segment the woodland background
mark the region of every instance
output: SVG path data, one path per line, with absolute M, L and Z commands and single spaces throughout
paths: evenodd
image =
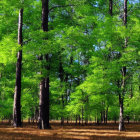
M 48 120 L 61 120 L 61 124 L 64 124 L 64 120 L 70 121 L 71 120 L 75 121 L 76 124 L 81 123 L 88 123 L 88 121 L 95 121 L 97 124 L 109 121 L 121 121 L 119 125 L 122 125 L 119 129 L 123 131 L 123 124 L 124 120 L 131 121 L 140 121 L 140 32 L 140 6 L 138 0 L 63 0 L 41 0 L 1 0 L 0 3 L 0 120 L 13 120 L 13 108 L 16 78 L 17 74 L 16 69 L 17 57 L 20 51 L 22 51 L 22 55 L 21 82 L 21 98 L 19 97 L 21 112 L 21 120 L 38 121 L 38 117 L 40 117 L 41 105 L 41 94 L 41 82 L 48 79 L 48 89 L 47 108 L 48 112 L 47 117 Z M 17 44 L 18 36 L 18 26 L 19 10 L 23 8 L 22 41 Z M 47 17 L 44 22 L 47 30 L 43 27 L 43 16 L 40 15 L 43 13 L 43 5 L 48 8 L 47 13 Z M 45 122 L 41 117 L 41 121 Z M 124 8 L 127 4 L 127 9 Z M 45 127 L 48 128 L 49 124 Z

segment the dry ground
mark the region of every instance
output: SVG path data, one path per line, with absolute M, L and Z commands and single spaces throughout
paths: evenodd
M 0 140 L 79 140 L 77 139 L 84 140 L 90 140 L 88 139 L 95 140 L 140 140 L 140 124 L 126 124 L 126 131 L 122 132 L 120 132 L 117 130 L 119 125 L 110 123 L 106 125 L 101 125 L 97 126 L 92 124 L 93 125 L 83 126 L 75 126 L 74 124 L 62 126 L 58 123 L 54 122 L 50 124 L 52 128 L 49 130 L 39 130 L 36 125 L 24 123 L 22 128 L 14 128 L 6 123 L 0 123 Z

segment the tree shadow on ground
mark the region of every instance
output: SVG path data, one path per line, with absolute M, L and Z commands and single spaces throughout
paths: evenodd
M 70 125 L 66 125 L 62 126 L 59 124 L 51 123 L 52 129 L 46 130 L 40 130 L 37 128 L 37 124 L 33 123 L 27 124 L 29 123 L 24 123 L 22 128 L 14 128 L 6 123 L 0 123 L 0 140 L 13 140 L 17 139 L 24 140 L 78 140 L 76 139 L 85 140 L 110 140 L 140 140 L 140 124 L 127 124 L 126 127 L 126 131 L 122 132 L 120 132 L 117 130 L 118 128 L 117 124 L 111 124 L 95 126 L 96 125 L 83 125 L 85 126 L 77 125 L 75 126 L 74 124 Z

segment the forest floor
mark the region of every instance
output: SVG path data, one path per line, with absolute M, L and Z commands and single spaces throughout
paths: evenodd
M 95 124 L 84 126 L 72 124 L 66 124 L 63 126 L 59 125 L 61 124 L 57 122 L 51 122 L 51 126 L 52 128 L 48 130 L 40 130 L 38 129 L 36 124 L 32 124 L 24 123 L 22 128 L 14 128 L 6 123 L 7 122 L 2 122 L 4 123 L 0 123 L 0 140 L 79 140 L 77 139 L 84 140 L 140 140 L 140 123 L 135 123 L 125 124 L 126 130 L 123 132 L 119 132 L 118 129 L 118 124 L 109 123 L 105 125 L 106 124 L 95 125 Z

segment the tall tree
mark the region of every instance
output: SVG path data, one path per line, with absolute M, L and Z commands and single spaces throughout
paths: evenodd
M 126 66 L 123 66 L 122 69 L 122 80 L 121 85 L 122 89 L 122 93 L 119 94 L 119 97 L 120 111 L 119 126 L 119 131 L 121 131 L 125 130 L 124 123 L 124 98 L 125 94 L 126 82 Z M 124 0 L 124 18 L 123 23 L 124 21 L 124 26 L 128 27 L 127 26 L 127 0 Z M 124 50 L 127 46 L 127 38 L 125 38 Z
M 39 128 L 42 129 L 46 129 L 50 128 L 49 119 L 49 113 L 50 115 L 49 111 L 50 107 L 49 109 L 49 80 L 50 82 L 49 77 L 49 75 L 46 76 L 48 77 L 46 77 L 41 80 L 40 87 L 39 105 Z M 48 30 L 48 23 L 49 7 L 49 0 L 42 0 L 42 30 L 45 32 L 49 31 Z M 49 59 L 49 55 L 47 53 L 45 56 L 45 59 L 48 63 Z M 49 65 L 47 65 L 46 68 L 47 72 L 50 72 L 49 71 Z M 50 73 L 46 73 L 48 74 Z
M 22 49 L 21 47 L 20 50 L 18 52 L 17 57 L 16 72 L 16 80 L 15 91 L 14 98 L 13 113 L 13 126 L 16 127 L 20 127 L 21 125 L 21 104 L 20 100 L 21 96 L 21 77 L 22 61 Z M 23 19 L 23 9 L 20 9 L 19 14 L 18 32 L 18 43 L 22 48 L 23 41 L 22 35 Z

